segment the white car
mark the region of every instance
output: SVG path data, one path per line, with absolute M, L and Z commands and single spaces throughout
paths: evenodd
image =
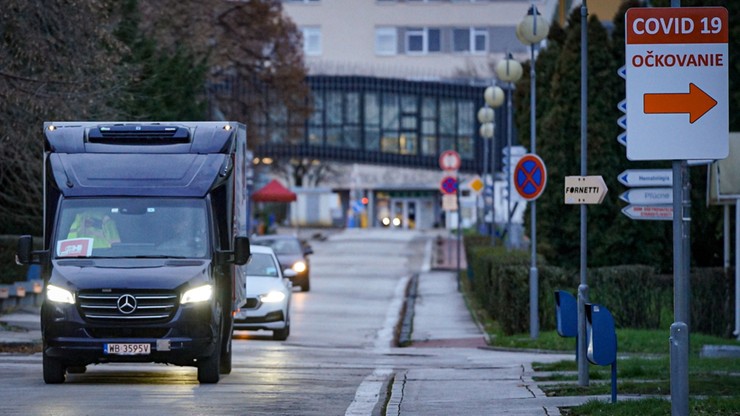
M 251 259 L 246 265 L 241 267 L 242 272 L 246 274 L 246 283 L 247 303 L 235 314 L 234 325 L 234 330 L 272 330 L 274 340 L 286 340 L 290 333 L 290 309 L 292 286 L 289 278 L 296 273 L 290 269 L 282 271 L 276 256 L 272 248 L 263 246 L 251 245 Z

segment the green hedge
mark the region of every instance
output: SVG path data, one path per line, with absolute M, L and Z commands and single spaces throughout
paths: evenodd
M 509 251 L 499 246 L 490 246 L 490 240 L 466 237 L 466 251 L 472 290 L 482 306 L 499 324 L 503 333 L 508 335 L 529 332 L 529 284 L 530 252 L 518 250 Z M 673 277 L 657 275 L 652 267 L 643 265 L 624 265 L 591 269 L 586 272 L 590 301 L 606 306 L 613 315 L 617 328 L 637 328 L 650 329 L 667 328 L 673 320 Z M 691 272 L 691 331 L 731 338 L 734 327 L 734 271 L 719 269 L 696 269 Z M 538 258 L 539 302 L 539 321 L 541 330 L 554 330 L 556 325 L 554 295 L 555 290 L 566 290 L 575 295 L 580 281 L 579 272 L 549 265 Z

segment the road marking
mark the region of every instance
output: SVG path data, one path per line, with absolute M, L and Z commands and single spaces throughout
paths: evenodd
M 346 411 L 345 416 L 367 416 L 371 415 L 373 410 L 380 398 L 380 392 L 386 380 L 393 372 L 392 368 L 379 367 L 375 369 L 372 374 L 368 375 L 363 381 L 358 388 L 354 399 Z

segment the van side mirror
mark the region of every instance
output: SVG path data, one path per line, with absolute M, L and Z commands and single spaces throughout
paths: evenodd
M 246 264 L 249 260 L 251 256 L 251 252 L 249 238 L 244 236 L 237 236 L 234 240 L 234 263 L 237 265 L 242 265 Z
M 31 263 L 32 257 L 32 247 L 33 243 L 32 236 L 28 235 L 19 236 L 16 254 L 16 263 L 19 265 L 26 265 Z

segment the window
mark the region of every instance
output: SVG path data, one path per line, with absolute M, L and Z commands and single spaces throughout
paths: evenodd
M 488 48 L 488 33 L 487 29 L 483 28 L 472 28 L 471 31 L 471 35 L 473 48 L 472 52 L 481 53 L 487 52 Z
M 484 53 L 488 51 L 488 30 L 485 28 L 458 28 L 453 30 L 453 52 L 461 52 Z
M 469 29 L 453 29 L 453 52 L 466 52 L 470 51 L 470 33 Z
M 383 27 L 381 28 L 376 28 L 375 35 L 375 50 L 377 55 L 386 55 L 384 56 L 395 55 L 397 52 L 397 33 L 395 28 Z
M 316 56 L 321 55 L 322 51 L 322 47 L 321 30 L 319 27 L 302 27 L 301 30 L 303 37 L 303 50 L 306 56 Z
M 422 54 L 432 52 L 441 52 L 441 42 L 440 29 L 436 28 L 408 28 L 406 31 L 406 53 L 413 54 Z

